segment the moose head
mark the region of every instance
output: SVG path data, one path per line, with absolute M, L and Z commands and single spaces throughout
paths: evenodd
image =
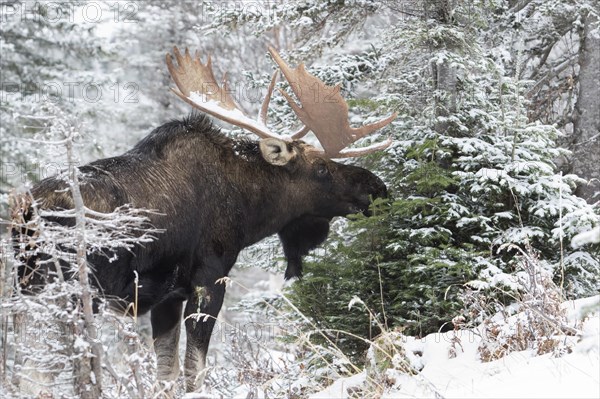
M 204 65 L 198 52 L 192 57 L 188 50 L 183 54 L 175 47 L 173 56 L 167 53 L 166 60 L 169 71 L 178 88 L 172 91 L 195 108 L 203 111 L 221 120 L 250 131 L 260 138 L 260 149 L 265 159 L 273 165 L 284 166 L 298 179 L 307 177 L 304 182 L 315 181 L 315 186 L 301 191 L 313 193 L 320 192 L 314 211 L 290 222 L 278 233 L 289 265 L 285 274 L 286 279 L 301 276 L 302 270 L 301 258 L 324 241 L 328 235 L 330 218 L 360 212 L 368 216 L 370 200 L 387 196 L 387 189 L 380 179 L 365 169 L 338 163 L 334 159 L 357 157 L 385 149 L 391 145 L 391 139 L 358 149 L 347 148 L 352 144 L 391 123 L 397 117 L 396 113 L 377 122 L 357 128 L 351 127 L 348 120 L 348 106 L 340 93 L 341 85 L 329 86 L 316 77 L 307 72 L 302 63 L 296 68 L 289 67 L 274 48 L 270 47 L 268 51 L 284 75 L 299 104 L 284 90 L 278 89 L 304 126 L 289 135 L 274 133 L 267 125 L 267 112 L 279 71 L 274 72 L 257 119 L 250 118 L 231 96 L 226 72 L 220 85 L 214 75 L 210 54 Z M 322 148 L 310 145 L 301 140 L 308 132 L 313 132 Z

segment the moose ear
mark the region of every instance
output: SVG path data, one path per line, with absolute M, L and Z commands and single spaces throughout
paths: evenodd
M 288 150 L 288 143 L 282 140 L 274 138 L 266 138 L 259 141 L 259 147 L 262 155 L 265 160 L 272 165 L 281 166 L 285 165 L 296 156 L 296 152 Z

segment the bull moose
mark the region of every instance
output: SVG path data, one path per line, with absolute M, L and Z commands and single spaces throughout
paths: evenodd
M 233 139 L 221 133 L 204 114 L 195 113 L 183 119 L 169 122 L 155 129 L 130 150 L 119 156 L 98 160 L 81 167 L 80 189 L 86 206 L 100 212 L 109 212 L 126 204 L 139 208 L 159 210 L 150 216 L 152 225 L 164 231 L 151 243 L 118 253 L 117 261 L 110 261 L 105 257 L 89 258 L 94 270 L 94 283 L 103 294 L 130 302 L 137 300 L 138 313 L 150 311 L 159 380 L 175 380 L 179 373 L 178 343 L 183 308 L 187 338 L 184 371 L 187 391 L 194 391 L 201 384 L 210 337 L 225 294 L 225 287 L 217 281 L 228 275 L 240 251 L 268 236 L 278 233 L 288 263 L 284 278 L 300 277 L 302 270 L 302 257 L 325 240 L 333 217 L 368 211 L 371 199 L 388 196 L 385 184 L 371 172 L 362 168 L 331 161 L 337 158 L 354 157 L 389 147 L 390 139 L 368 147 L 351 149 L 345 147 L 392 122 L 396 114 L 372 124 L 353 129 L 348 122 L 348 106 L 340 94 L 340 86 L 330 87 L 306 71 L 302 64 L 291 69 L 273 48 L 268 50 L 296 96 L 296 101 L 284 89 L 280 91 L 305 127 L 288 136 L 274 134 L 267 126 L 267 111 L 279 72 L 274 73 L 257 119 L 248 118 L 230 95 L 226 82 L 218 84 L 213 73 L 210 59 L 203 65 L 197 52 L 193 58 L 187 49 L 182 55 L 176 47 L 166 58 L 168 69 L 177 86 L 173 91 L 196 109 L 256 134 L 261 140 Z M 74 209 L 73 199 L 63 179 L 50 177 L 36 184 L 30 191 L 41 209 Z M 19 268 L 20 281 L 36 282 L 47 272 L 39 263 L 29 262 Z M 308 144 L 301 140 L 311 130 L 323 149 Z M 212 316 L 198 320 L 187 317 L 198 312 Z M 136 272 L 139 276 L 137 297 L 134 297 Z

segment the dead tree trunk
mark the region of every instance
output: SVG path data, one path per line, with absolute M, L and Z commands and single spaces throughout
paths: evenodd
M 579 76 L 579 92 L 574 115 L 574 134 L 572 162 L 572 171 L 588 181 L 587 184 L 580 185 L 576 191 L 578 195 L 584 198 L 589 202 L 596 202 L 600 193 L 600 35 L 597 16 L 590 13 L 585 19 L 584 30 L 582 34 L 579 56 L 580 71 Z

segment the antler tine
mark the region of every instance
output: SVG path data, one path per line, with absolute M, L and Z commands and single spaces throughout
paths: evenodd
M 267 94 L 264 99 L 260 110 L 259 118 L 263 125 L 267 126 L 267 113 L 269 109 L 269 104 L 273 95 L 273 91 L 275 88 L 275 83 L 277 83 L 277 77 L 280 71 L 276 70 L 273 73 L 273 77 L 271 77 L 271 82 L 267 90 Z M 291 140 L 297 140 L 305 136 L 311 130 L 306 126 L 302 126 L 302 128 L 292 135 Z
M 346 149 L 341 151 L 336 155 L 331 158 L 346 158 L 364 156 L 364 155 L 383 150 L 389 147 L 394 141 L 389 137 L 383 142 L 377 143 L 370 146 L 361 148 L 353 149 Z
M 274 48 L 270 47 L 269 52 L 282 71 L 292 90 L 299 101 L 300 105 L 293 100 L 289 94 L 282 90 L 280 91 L 300 120 L 305 124 L 306 128 L 312 130 L 324 149 L 325 154 L 332 158 L 343 158 L 363 155 L 389 147 L 391 140 L 362 149 L 342 151 L 348 146 L 358 140 L 391 123 L 397 117 L 396 113 L 380 121 L 358 128 L 351 128 L 348 119 L 348 106 L 340 93 L 341 85 L 328 86 L 321 80 L 307 72 L 303 64 L 291 69 L 283 60 Z M 307 130 L 304 128 L 292 136 L 295 139 L 305 134 Z
M 308 126 L 304 126 L 291 136 L 294 141 L 303 137 L 310 132 L 310 128 Z
M 276 82 L 278 75 L 278 70 L 274 71 L 270 84 L 268 88 L 267 94 L 262 104 L 259 116 L 260 119 L 265 126 L 267 125 L 267 116 L 268 108 Z M 305 136 L 310 130 L 307 126 L 304 126 L 291 136 L 291 140 L 296 140 L 301 138 Z
M 267 117 L 268 109 L 272 95 L 276 82 L 278 75 L 277 69 L 273 74 L 269 85 L 267 93 L 264 99 L 260 110 L 259 117 L 262 122 L 266 127 L 267 124 Z
M 169 72 L 178 87 L 171 90 L 189 104 L 219 119 L 252 132 L 262 138 L 282 138 L 273 133 L 264 125 L 248 117 L 231 97 L 225 73 L 220 87 L 217 82 L 212 69 L 212 62 L 209 55 L 206 64 L 202 64 L 199 52 L 196 52 L 193 60 L 187 47 L 183 56 L 178 48 L 174 47 L 174 54 L 177 65 L 173 63 L 173 57 L 170 53 L 166 53 L 166 61 Z

